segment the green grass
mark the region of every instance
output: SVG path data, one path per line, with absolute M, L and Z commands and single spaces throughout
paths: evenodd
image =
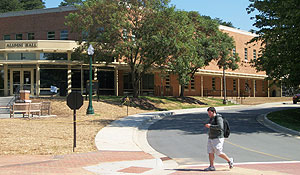
M 287 128 L 294 129 L 292 130 L 300 131 L 300 108 L 296 108 L 298 109 L 292 109 L 280 111 L 273 112 L 269 114 L 268 114 L 267 118 L 272 121 L 278 124 Z
M 177 97 L 167 97 L 147 96 L 140 96 L 139 98 L 146 103 L 156 106 L 154 110 L 167 110 L 182 109 L 197 108 L 213 106 L 225 106 L 223 103 L 223 99 L 216 98 L 198 97 L 197 96 L 181 98 Z M 121 102 L 124 97 L 125 96 L 100 96 L 100 100 L 106 102 L 118 105 L 118 104 L 121 105 Z M 138 107 L 142 109 L 147 109 L 144 107 L 148 105 L 147 104 L 143 106 L 142 106 L 138 104 L 132 104 L 131 102 L 131 106 Z M 229 103 L 228 102 L 227 106 L 229 105 L 233 105 L 235 104 Z M 151 110 L 151 108 L 148 109 Z

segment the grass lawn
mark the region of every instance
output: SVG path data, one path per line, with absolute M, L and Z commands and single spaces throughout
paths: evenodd
M 287 128 L 289 128 L 300 132 L 300 108 L 296 108 L 298 109 L 292 109 L 280 111 L 273 112 L 269 114 L 268 114 L 267 118 L 272 121 L 278 124 Z

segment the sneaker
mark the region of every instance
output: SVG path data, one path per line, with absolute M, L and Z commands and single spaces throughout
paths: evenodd
M 204 171 L 215 171 L 216 170 L 215 167 L 213 167 L 209 166 L 209 167 L 204 169 Z
M 233 167 L 234 162 L 233 158 L 228 159 L 231 160 L 227 163 L 229 164 L 229 168 L 232 169 Z

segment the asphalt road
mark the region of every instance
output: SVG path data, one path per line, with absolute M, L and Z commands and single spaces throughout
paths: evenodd
M 290 136 L 276 132 L 260 124 L 256 119 L 259 115 L 274 111 L 298 107 L 300 105 L 284 104 L 281 105 L 271 106 L 264 106 L 266 105 L 243 108 L 216 111 L 220 113 L 229 121 L 231 129 L 231 134 L 228 140 L 227 138 L 224 145 L 224 152 L 230 157 L 234 157 L 236 163 L 263 162 L 296 161 L 300 161 L 300 138 Z M 157 151 L 175 160 L 180 165 L 191 165 L 208 164 L 208 157 L 206 149 L 207 139 L 207 129 L 203 126 L 208 120 L 208 116 L 206 112 L 200 113 L 192 113 L 180 115 L 174 115 L 160 120 L 149 127 L 147 137 L 149 144 Z M 218 163 L 226 163 L 223 159 L 217 157 L 215 161 Z

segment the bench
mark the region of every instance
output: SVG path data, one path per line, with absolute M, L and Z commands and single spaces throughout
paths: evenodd
M 13 117 L 14 119 L 14 114 L 23 114 L 23 118 L 26 114 L 29 118 L 31 113 L 32 117 L 33 117 L 34 114 L 39 116 L 40 118 L 41 112 L 41 103 L 14 103 L 11 108 L 10 111 L 10 118 Z

